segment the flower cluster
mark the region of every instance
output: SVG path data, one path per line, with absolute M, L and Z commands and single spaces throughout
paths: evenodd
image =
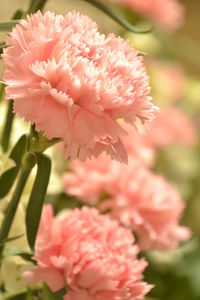
M 80 210 L 68 211 L 60 217 L 53 217 L 52 207 L 48 205 L 44 207 L 36 244 L 35 260 L 37 261 L 37 266 L 25 274 L 26 280 L 31 284 L 44 280 L 54 292 L 62 288 L 69 287 L 68 293 L 64 296 L 64 300 L 113 300 L 117 299 L 122 300 L 137 300 L 142 299 L 151 288 L 151 286 L 142 281 L 142 273 L 148 263 L 143 259 L 137 260 L 138 248 L 135 244 L 131 231 L 122 227 L 115 221 L 106 216 L 101 216 L 96 209 L 92 209 L 85 207 Z
M 137 235 L 140 247 L 144 250 L 155 248 L 156 249 L 170 249 L 176 247 L 180 241 L 188 239 L 190 233 L 186 228 L 178 225 L 181 216 L 184 208 L 183 201 L 178 193 L 163 177 L 155 175 L 142 164 L 140 160 L 133 159 L 129 162 L 129 166 L 123 166 L 116 162 L 112 161 L 102 155 L 97 159 L 85 162 L 75 161 L 70 164 L 71 171 L 64 174 L 63 178 L 65 189 L 68 194 L 75 195 L 85 203 L 92 205 L 97 205 L 101 212 L 105 212 L 109 211 L 111 217 L 117 220 L 122 224 L 133 229 Z
M 7 67 L 2 77 L 6 86 L 6 98 L 14 100 L 14 110 L 18 115 L 35 124 L 37 131 L 43 131 L 48 138 L 63 138 L 66 149 L 66 157 L 76 157 L 78 153 L 81 159 L 93 156 L 98 156 L 102 151 L 106 151 L 110 156 L 121 161 L 127 161 L 127 155 L 121 141 L 126 132 L 117 122 L 118 118 L 122 118 L 127 122 L 137 126 L 138 123 L 146 124 L 153 119 L 155 108 L 149 95 L 149 80 L 142 62 L 141 56 L 122 39 L 111 34 L 106 37 L 98 32 L 97 25 L 86 16 L 82 16 L 75 12 L 68 13 L 65 17 L 48 12 L 43 15 L 39 12 L 28 17 L 28 21 L 22 20 L 7 37 L 6 42 L 7 47 L 2 56 Z
M 123 176 L 117 180 L 109 190 L 111 197 L 105 200 L 100 206 L 100 211 L 105 211 L 109 210 L 111 216 L 125 226 L 132 228 L 138 237 L 138 242 L 142 250 L 156 249 L 163 250 L 173 249 L 178 246 L 178 242 L 189 239 L 190 233 L 187 228 L 178 225 L 181 216 L 184 208 L 184 204 L 178 192 L 161 176 L 156 175 L 139 165 L 133 169 L 130 169 L 123 173 Z

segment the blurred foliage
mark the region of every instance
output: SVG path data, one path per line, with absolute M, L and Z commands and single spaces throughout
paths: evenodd
M 150 265 L 145 272 L 145 277 L 147 281 L 155 285 L 154 289 L 149 293 L 153 298 L 163 300 L 200 300 L 200 284 L 199 286 L 200 278 L 200 239 L 199 237 L 195 243 L 195 247 L 181 258 L 178 259 L 171 264 L 170 263 L 170 258 L 167 265 L 163 268 L 159 267 L 162 265 L 162 260 L 157 264 L 153 263 L 147 256 Z M 170 256 L 170 254 L 168 253 L 165 254 Z M 173 256 L 172 252 L 171 256 Z

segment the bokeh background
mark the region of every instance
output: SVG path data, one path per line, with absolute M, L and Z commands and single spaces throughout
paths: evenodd
M 178 249 L 171 252 L 160 253 L 155 251 L 144 255 L 146 255 L 150 265 L 145 274 L 147 281 L 152 282 L 155 286 L 148 299 L 157 300 L 200 300 L 200 141 L 199 137 L 195 145 L 189 149 L 176 144 L 165 148 L 158 152 L 156 165 L 154 167 L 155 171 L 164 175 L 171 183 L 177 187 L 183 198 L 186 203 L 186 209 L 181 223 L 190 227 L 193 233 L 192 239 L 188 242 L 184 244 Z M 50 10 L 56 13 L 65 14 L 71 10 L 75 10 L 92 17 L 98 24 L 100 31 L 106 33 L 114 32 L 125 36 L 130 39 L 131 43 L 142 52 L 149 54 L 153 61 L 163 58 L 173 66 L 178 66 L 184 71 L 184 84 L 182 94 L 182 99 L 177 106 L 190 117 L 196 127 L 198 138 L 200 129 L 200 0 L 181 0 L 185 7 L 185 22 L 182 28 L 174 34 L 160 39 L 157 35 L 151 34 L 144 37 L 131 34 L 126 32 L 117 24 L 107 16 L 95 8 L 81 0 L 49 0 L 44 10 Z M 148 68 L 152 83 L 152 94 L 155 99 L 155 103 L 162 106 L 164 101 L 170 101 L 170 95 L 166 96 L 167 91 L 163 94 L 164 86 L 162 82 L 163 78 L 162 69 L 160 73 L 159 67 L 155 68 L 148 64 Z M 25 0 L 0 0 L 0 22 L 9 20 L 16 9 L 28 6 L 29 1 Z M 0 41 L 3 41 L 5 34 L 0 32 Z M 3 117 L 1 113 L 0 117 L 2 122 Z M 14 131 L 13 135 L 19 134 Z

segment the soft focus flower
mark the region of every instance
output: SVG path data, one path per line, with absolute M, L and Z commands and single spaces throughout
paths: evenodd
M 145 64 L 150 74 L 151 82 L 152 92 L 155 98 L 158 99 L 160 106 L 165 105 L 171 103 L 173 104 L 185 98 L 185 91 L 186 75 L 181 65 L 167 61 L 158 59 L 146 58 L 145 60 Z
M 131 8 L 134 11 L 152 21 L 159 26 L 163 28 L 168 30 L 172 30 L 176 29 L 182 25 L 183 21 L 183 17 L 184 9 L 182 5 L 177 1 L 179 0 L 110 0 L 112 1 Z
M 32 264 L 28 263 L 18 256 L 9 256 L 4 258 L 1 265 L 1 269 L 0 269 L 2 277 L 2 282 L 3 280 L 5 290 L 9 292 L 16 292 L 14 293 L 25 291 L 26 289 L 26 283 L 23 278 L 22 274 L 30 268 Z
M 185 113 L 180 110 L 175 108 L 163 108 L 151 124 L 150 129 L 146 136 L 144 138 L 145 142 L 148 146 L 157 147 L 162 147 L 171 144 L 180 143 L 186 146 L 191 146 L 195 144 L 197 140 L 197 130 L 192 122 Z
M 124 145 L 128 155 L 129 164 L 133 164 L 133 162 L 138 163 L 140 163 L 147 166 L 152 166 L 154 162 L 155 155 L 155 151 L 154 148 L 146 143 L 146 135 L 148 135 L 149 131 L 146 131 L 139 133 L 131 126 L 127 124 L 124 124 L 123 128 L 127 131 L 128 135 L 124 136 L 122 139 L 122 141 Z
M 48 12 L 43 15 L 38 12 L 28 17 L 28 21 L 22 20 L 7 37 L 6 42 L 7 47 L 2 56 L 6 64 L 6 69 L 3 75 L 3 79 L 6 85 L 6 97 L 14 99 L 14 110 L 18 115 L 35 124 L 38 131 L 44 131 L 45 135 L 50 139 L 57 137 L 63 139 L 66 147 L 66 156 L 76 157 L 78 153 L 81 159 L 92 156 L 98 156 L 102 151 L 106 151 L 110 156 L 126 162 L 126 154 L 120 139 L 126 133 L 117 122 L 117 118 L 122 118 L 126 121 L 136 126 L 138 122 L 144 124 L 153 119 L 155 108 L 151 102 L 149 94 L 149 80 L 142 62 L 142 57 L 138 56 L 136 51 L 129 46 L 128 42 L 111 34 L 106 37 L 98 32 L 96 23 L 92 22 L 87 16 L 82 16 L 75 12 L 67 14 L 65 17 Z
M 153 248 L 158 249 L 170 249 L 176 247 L 179 241 L 189 238 L 189 231 L 185 228 L 178 225 L 182 213 L 184 208 L 184 205 L 177 191 L 160 176 L 154 174 L 139 163 L 132 163 L 128 166 L 123 166 L 116 162 L 110 160 L 110 164 L 104 160 L 94 159 L 90 163 L 91 168 L 89 168 L 89 163 L 76 161 L 71 166 L 71 172 L 64 174 L 64 182 L 66 193 L 79 197 L 82 201 L 91 205 L 98 205 L 101 212 L 105 212 L 109 211 L 112 218 L 116 219 L 122 224 L 133 229 L 136 233 L 140 247 L 144 250 Z M 103 200 L 100 198 L 103 193 L 105 196 Z
M 126 300 L 143 299 L 144 295 L 152 288 L 142 281 L 142 273 L 147 264 L 145 260 L 137 260 L 138 248 L 135 244 L 131 231 L 119 226 L 117 222 L 112 220 L 106 216 L 101 216 L 96 209 L 92 209 L 85 207 L 80 210 L 68 211 L 64 216 L 53 218 L 52 208 L 48 205 L 43 210 L 41 222 L 36 242 L 36 251 L 35 258 L 37 266 L 24 274 L 29 283 L 37 283 L 43 279 L 54 292 L 65 287 L 70 287 L 64 298 L 66 300 L 100 300 L 113 299 Z
M 98 199 L 105 196 L 104 193 L 107 194 L 112 185 L 112 183 L 118 180 L 120 169 L 123 173 L 123 167 L 117 162 L 113 161 L 103 153 L 97 157 L 99 158 L 92 158 L 91 160 L 87 160 L 83 162 L 77 159 L 72 161 L 68 164 L 70 171 L 64 174 L 63 179 L 64 187 L 67 193 L 74 195 L 83 200 L 86 200 L 88 204 L 95 205 Z M 138 133 L 132 126 L 122 124 L 125 129 L 129 134 L 123 137 L 122 141 L 128 154 L 129 167 L 133 167 L 137 164 L 143 164 L 149 166 L 153 165 L 154 159 L 154 148 L 147 146 L 144 142 L 144 137 Z
M 69 164 L 70 172 L 66 172 L 63 176 L 63 180 L 64 186 L 66 193 L 76 196 L 80 199 L 91 205 L 95 205 L 98 199 L 108 188 L 108 187 L 118 174 L 118 166 L 115 171 L 112 167 L 113 166 L 111 160 L 106 155 L 102 153 L 98 158 L 92 158 L 91 160 L 87 160 L 83 162 L 79 161 L 78 159 L 73 161 Z
M 112 188 L 111 199 L 104 201 L 100 207 L 101 210 L 105 210 L 109 209 L 112 217 L 120 221 L 120 223 L 133 229 L 138 237 L 139 244 L 142 250 L 155 249 L 165 250 L 175 248 L 181 240 L 185 240 L 189 238 L 190 234 L 189 230 L 186 228 L 178 225 L 181 216 L 184 208 L 184 204 L 177 191 L 162 177 L 154 174 L 142 166 L 138 166 L 133 169 L 126 170 Z

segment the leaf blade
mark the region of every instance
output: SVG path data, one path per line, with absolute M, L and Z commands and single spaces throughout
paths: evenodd
M 28 144 L 28 139 L 26 135 L 22 135 L 17 142 L 13 148 L 10 155 L 10 158 L 13 159 L 16 165 L 16 166 L 8 170 L 0 176 L 0 199 L 5 197 L 7 195 L 11 188 L 17 176 L 20 169 L 22 158 L 27 148 Z
M 30 248 L 34 251 L 35 240 L 36 238 L 37 232 L 39 225 L 42 209 L 50 176 L 51 168 L 51 161 L 48 157 L 43 154 L 39 153 L 36 153 L 37 159 L 37 172 L 34 184 L 32 189 L 27 208 L 26 217 L 26 225 L 27 237 Z
M 4 245 L 5 243 L 9 243 L 10 242 L 18 239 L 24 236 L 24 234 L 21 234 L 19 235 L 7 238 L 0 242 L 0 246 Z

